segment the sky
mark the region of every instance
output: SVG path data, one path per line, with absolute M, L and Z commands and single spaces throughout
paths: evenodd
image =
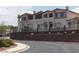
M 35 12 L 40 11 L 52 10 L 56 8 L 61 8 L 65 9 L 65 6 L 0 6 L 0 25 L 3 21 L 6 25 L 12 25 L 17 26 L 18 24 L 17 19 L 17 15 L 20 14 L 20 15 L 24 13 L 33 13 L 33 11 L 37 11 Z M 69 9 L 75 12 L 79 13 L 79 6 L 69 6 Z

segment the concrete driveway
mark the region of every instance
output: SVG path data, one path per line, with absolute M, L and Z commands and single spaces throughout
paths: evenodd
M 21 52 L 24 53 L 79 53 L 79 43 L 71 42 L 54 42 L 40 41 L 28 41 L 24 40 L 26 41 L 20 40 L 22 41 L 19 40 L 15 40 L 18 42 L 25 43 L 23 44 L 28 44 L 30 47 L 30 49 L 26 51 Z

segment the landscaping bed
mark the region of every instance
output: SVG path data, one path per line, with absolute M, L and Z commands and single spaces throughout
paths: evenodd
M 0 42 L 0 51 L 4 50 L 15 47 L 16 45 L 13 40 L 9 39 L 1 39 Z

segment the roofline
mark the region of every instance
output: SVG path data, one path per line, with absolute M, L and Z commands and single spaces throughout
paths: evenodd
M 50 12 L 54 12 L 57 8 L 53 10 L 48 10 L 41 13 L 42 14 L 43 13 Z M 34 15 L 34 12 L 33 14 L 31 13 L 25 13 L 19 16 L 23 16 L 25 14 L 30 15 Z M 69 10 L 69 12 L 71 12 L 79 15 L 79 13 Z M 66 10 L 64 9 L 59 9 L 62 10 Z M 35 13 L 35 14 L 39 14 L 37 13 L 39 12 Z
M 79 13 L 69 10 L 69 12 L 71 12 L 79 15 Z
M 29 15 L 34 15 L 30 13 L 24 13 L 21 15 L 19 16 L 23 16 L 24 14 Z

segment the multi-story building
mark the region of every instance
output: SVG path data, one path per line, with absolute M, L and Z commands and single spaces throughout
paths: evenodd
M 69 7 L 65 7 L 65 9 L 56 8 L 56 9 L 50 11 L 50 10 L 45 11 L 44 13 L 43 11 L 35 12 L 34 10 L 33 14 L 25 13 L 21 15 L 18 15 L 18 31 L 21 31 L 19 32 L 24 31 L 38 31 L 36 32 L 41 31 L 55 31 L 70 30 L 78 30 L 79 28 L 79 14 L 70 10 L 69 11 Z

